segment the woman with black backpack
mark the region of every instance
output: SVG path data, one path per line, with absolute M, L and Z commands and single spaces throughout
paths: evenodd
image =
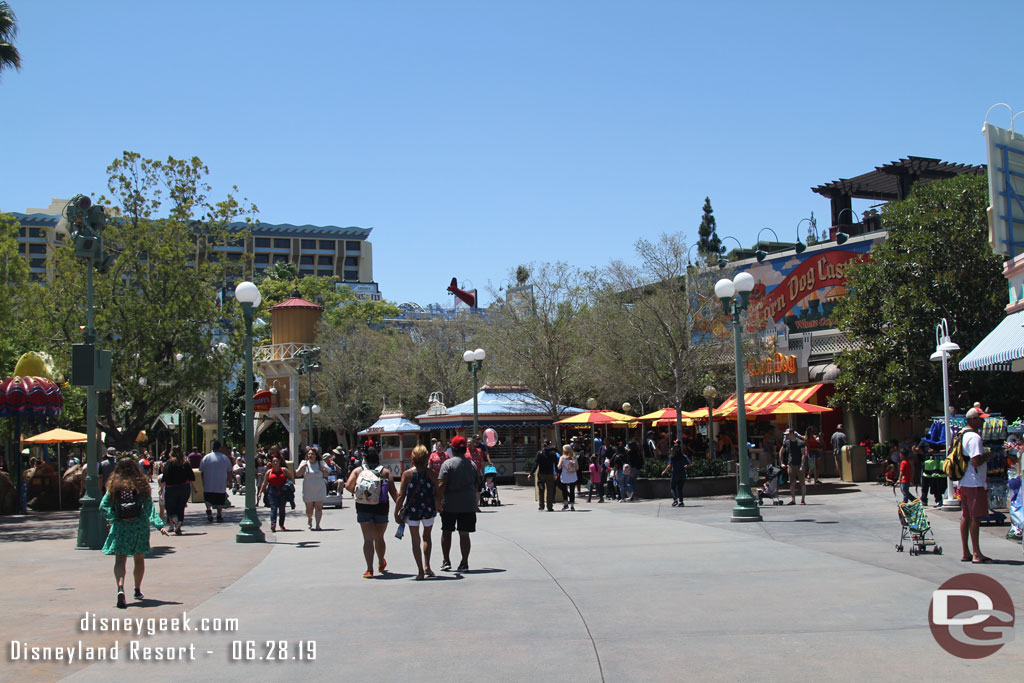
M 149 539 L 151 525 L 165 535 L 169 535 L 154 508 L 149 482 L 136 463 L 131 457 L 119 459 L 107 481 L 107 488 L 100 504 L 100 511 L 111 525 L 102 553 L 115 556 L 114 573 L 117 584 L 116 607 L 126 609 L 124 586 L 127 556 L 132 555 L 134 559 L 134 600 L 142 600 L 141 585 L 145 570 L 145 553 L 150 550 Z

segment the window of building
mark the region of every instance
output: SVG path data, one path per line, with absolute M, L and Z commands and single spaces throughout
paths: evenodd
M 344 281 L 358 281 L 358 271 L 352 270 L 345 270 L 344 273 Z
M 336 244 L 335 240 L 319 240 L 319 249 L 324 250 L 334 251 L 336 248 Z
M 287 238 L 274 238 L 274 248 L 281 248 L 290 249 L 291 245 L 291 240 Z
M 301 242 L 301 250 L 316 250 L 316 240 L 308 239 L 302 239 Z
M 264 237 L 255 237 L 254 240 L 254 246 L 257 248 L 270 248 L 271 244 L 271 239 Z
M 289 259 L 287 255 L 283 254 L 275 254 L 273 260 L 274 263 L 283 263 L 288 262 Z
M 28 252 L 32 254 L 46 254 L 46 244 L 28 244 Z
M 320 266 L 333 266 L 333 256 L 321 255 L 318 262 Z
M 254 257 L 254 263 L 258 266 L 261 264 L 269 264 L 269 254 L 256 254 Z
M 300 258 L 300 265 L 305 266 L 310 266 L 314 265 L 314 256 L 310 255 L 301 255 Z
M 45 233 L 43 229 L 39 228 L 29 228 L 28 233 L 29 237 L 45 237 Z
M 345 245 L 346 251 L 351 252 L 357 252 L 361 251 L 361 241 L 346 241 Z
M 29 260 L 30 268 L 45 268 L 45 259 L 39 258 L 34 258 Z
M 231 252 L 227 254 L 229 261 L 239 261 L 242 255 L 241 253 L 235 252 Z
M 344 262 L 344 266 L 354 267 L 358 267 L 359 257 L 351 256 L 346 256 Z

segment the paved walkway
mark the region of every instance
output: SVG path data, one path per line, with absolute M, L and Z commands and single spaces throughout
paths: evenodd
M 353 676 L 362 681 L 557 680 L 561 681 L 798 680 L 903 680 L 925 676 L 1016 680 L 1024 662 L 1019 639 L 987 659 L 971 662 L 950 657 L 934 643 L 926 622 L 931 591 L 951 576 L 974 569 L 998 579 L 1024 608 L 1024 560 L 1020 545 L 1004 540 L 1005 527 L 983 531 L 983 550 L 1002 564 L 973 567 L 960 563 L 955 513 L 930 513 L 944 555 L 913 556 L 893 550 L 900 532 L 891 491 L 872 484 L 825 488 L 804 506 L 763 508 L 763 524 L 730 524 L 731 499 L 695 500 L 680 510 L 663 501 L 577 505 L 577 512 L 538 512 L 530 491 L 503 487 L 504 507 L 482 512 L 468 572 L 417 583 L 408 542 L 388 537 L 389 572 L 382 578 L 362 580 L 361 538 L 351 508 L 327 511 L 323 532 L 307 532 L 301 513 L 289 513 L 291 531 L 276 534 L 264 547 L 233 544 L 235 526 L 193 521 L 191 537 L 153 540 L 159 551 L 147 570 L 146 604 L 114 610 L 109 557 L 73 550 L 73 519 L 56 514 L 56 524 L 0 520 L 0 541 L 46 533 L 48 540 L 4 542 L 0 562 L 3 577 L 20 577 L 0 588 L 4 644 L 14 637 L 38 645 L 121 643 L 120 660 L 83 666 L 12 664 L 24 680 L 51 680 L 70 673 L 72 681 L 108 681 L 115 675 L 142 675 L 152 680 L 208 679 L 230 681 L 275 678 L 334 681 Z M 187 611 L 194 625 L 202 618 L 238 618 L 235 633 L 168 633 L 144 636 L 80 633 L 77 626 L 86 609 L 101 616 L 162 617 Z M 124 661 L 133 638 L 145 646 L 195 646 L 195 663 Z M 284 641 L 286 662 L 264 660 L 269 640 Z M 316 661 L 298 662 L 299 642 L 316 642 Z M 231 661 L 233 649 L 244 657 L 247 641 L 253 641 L 253 661 Z M 433 564 L 441 565 L 438 533 Z

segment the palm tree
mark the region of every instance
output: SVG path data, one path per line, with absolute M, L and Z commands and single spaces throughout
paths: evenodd
M 0 0 L 0 74 L 6 69 L 21 69 L 21 59 L 20 54 L 13 42 L 17 34 L 16 17 L 8 2 Z

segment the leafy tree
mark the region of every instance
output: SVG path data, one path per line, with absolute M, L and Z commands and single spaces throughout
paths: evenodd
M 17 35 L 16 17 L 8 2 L 4 1 L 0 3 L 0 75 L 5 70 L 13 69 L 20 70 L 21 66 L 21 57 L 19 51 L 14 45 L 14 41 Z
M 598 300 L 584 336 L 592 351 L 590 367 L 596 370 L 592 383 L 605 391 L 626 390 L 638 407 L 687 409 L 688 405 L 701 403 L 706 371 L 721 356 L 718 341 L 702 343 L 694 338 L 694 319 L 700 313 L 709 318 L 716 314 L 708 310 L 719 302 L 701 295 L 721 276 L 721 272 L 688 267 L 685 236 L 677 233 L 662 235 L 656 243 L 641 238 L 635 244 L 637 266 L 614 260 L 604 272 Z M 675 427 L 680 436 L 682 425 L 680 419 Z
M 26 298 L 29 281 L 29 271 L 27 263 L 18 252 L 18 241 L 20 224 L 14 217 L 7 214 L 0 214 L 0 296 L 0 329 L 4 329 L 4 334 L 0 336 L 0 377 L 9 377 L 19 356 L 24 352 L 35 349 L 31 348 L 31 338 L 27 333 L 24 323 L 31 317 L 26 309 L 30 303 Z
M 699 239 L 698 244 L 698 253 L 703 256 L 705 264 L 712 265 L 718 260 L 722 252 L 721 240 L 716 231 L 716 222 L 709 197 L 706 197 L 703 209 L 703 215 L 698 230 Z
M 928 359 L 935 346 L 935 326 L 943 318 L 947 318 L 955 340 L 966 352 L 978 344 L 1004 316 L 1006 282 L 1001 274 L 1002 258 L 993 254 L 988 242 L 986 179 L 982 176 L 965 175 L 917 186 L 908 200 L 884 206 L 881 217 L 889 237 L 871 252 L 870 259 L 848 270 L 848 294 L 838 301 L 833 313 L 838 325 L 857 347 L 836 357 L 842 372 L 836 383 L 837 393 L 832 401 L 866 413 L 915 414 L 923 410 L 942 411 L 941 367 Z M 949 361 L 951 400 L 965 408 L 977 397 L 983 401 L 1008 395 L 1006 382 L 1019 382 L 1007 373 L 958 372 L 955 358 Z M 1002 385 L 998 391 L 987 392 L 994 388 L 993 379 Z
M 578 403 L 584 391 L 587 360 L 579 336 L 579 318 L 590 308 L 593 291 L 593 275 L 560 262 L 530 266 L 529 278 L 524 285 L 506 287 L 504 293 L 492 292 L 495 300 L 488 323 L 480 333 L 481 345 L 487 352 L 488 358 L 483 367 L 486 377 L 497 383 L 521 386 L 538 397 L 539 404 L 556 420 L 561 418 L 561 407 Z M 509 274 L 508 282 L 517 281 L 515 272 Z
M 216 293 L 224 279 L 241 278 L 245 263 L 216 259 L 216 247 L 241 238 L 229 225 L 244 217 L 248 221 L 256 208 L 230 194 L 216 202 L 208 200 L 207 168 L 199 159 L 154 161 L 128 151 L 108 167 L 110 197 L 99 198 L 112 216 L 104 232 L 105 245 L 119 256 L 108 273 L 95 275 L 96 328 L 106 347 L 113 351 L 111 400 L 101 403 L 99 423 L 113 445 L 130 447 L 139 431 L 148 428 L 160 413 L 214 385 L 218 377 L 224 376 L 238 351 L 224 355 L 211 353 L 214 334 L 225 320 L 240 327 L 238 305 L 229 298 L 223 312 L 217 308 Z M 86 264 L 74 256 L 71 244 L 65 244 L 54 253 L 54 280 L 46 287 L 34 288 L 44 309 L 54 313 L 44 319 L 45 333 L 39 337 L 52 340 L 54 358 L 62 368 L 69 369 L 70 344 L 81 340 L 79 327 L 84 321 Z
M 281 261 L 273 264 L 270 268 L 266 270 L 264 277 L 270 280 L 277 280 L 292 281 L 298 279 L 298 268 L 294 263 L 286 261 Z

